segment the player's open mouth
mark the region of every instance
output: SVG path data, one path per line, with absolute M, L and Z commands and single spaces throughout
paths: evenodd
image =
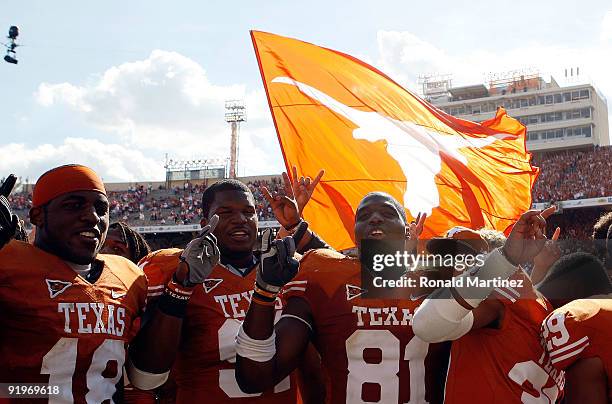
M 385 237 L 385 233 L 383 230 L 379 229 L 374 229 L 368 233 L 368 237 L 374 239 L 382 239 Z
M 249 239 L 249 233 L 243 230 L 240 230 L 232 232 L 229 234 L 232 239 L 238 241 L 244 241 Z

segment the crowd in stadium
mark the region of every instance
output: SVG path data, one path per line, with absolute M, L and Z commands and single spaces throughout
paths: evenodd
M 534 202 L 549 202 L 610 196 L 612 188 L 612 146 L 605 146 L 586 151 L 566 150 L 534 155 L 532 164 L 542 168 L 532 193 Z
M 605 298 L 595 304 L 589 296 L 612 295 L 612 282 L 605 268 L 612 269 L 612 214 L 589 208 L 587 222 L 575 215 L 553 217 L 556 207 L 523 212 L 508 235 L 496 230 L 447 229 L 445 237 L 426 241 L 425 252 L 454 259 L 451 264 L 440 264 L 426 271 L 404 272 L 402 278 L 416 283 L 377 288 L 377 272 L 367 272 L 365 242 L 401 236 L 403 253 L 417 251 L 426 216 L 408 223 L 403 205 L 387 193 L 375 192 L 364 195 L 356 210 L 354 232 L 358 252 L 354 255 L 335 252 L 300 216 L 320 178 L 288 178 L 247 184 L 224 179 L 205 188 L 191 185 L 167 190 L 137 184 L 125 192 L 107 193 L 100 177 L 86 166 L 60 166 L 40 176 L 29 203 L 16 196 L 15 210 L 28 207 L 37 234 L 31 244 L 7 202 L 15 176 L 0 185 L 0 307 L 8 308 L 0 318 L 0 327 L 6 338 L 8 368 L 0 369 L 1 380 L 11 380 L 13 367 L 17 380 L 37 380 L 41 366 L 57 385 L 72 389 L 76 397 L 97 396 L 103 402 L 193 402 L 186 397 L 206 397 L 213 403 L 229 403 L 248 394 L 261 394 L 259 404 L 295 403 L 298 386 L 303 404 L 339 403 L 378 401 L 383 394 L 393 402 L 443 403 L 454 397 L 458 403 L 488 403 L 500 395 L 514 403 L 534 391 L 551 404 L 564 396 L 567 403 L 603 403 L 608 391 L 606 381 L 612 306 Z M 123 217 L 144 212 L 178 211 L 181 220 L 200 214 L 208 225 L 182 249 L 153 250 L 142 235 L 123 222 L 108 224 L 108 210 Z M 563 245 L 546 240 L 547 227 L 565 226 L 569 220 L 583 228 L 571 236 L 590 238 L 593 250 L 563 252 Z M 263 184 L 269 189 L 258 195 L 266 200 L 285 238 L 266 235 L 258 246 L 256 220 L 264 206 L 256 205 L 251 195 Z M 99 376 L 99 383 L 78 384 L 56 378 L 61 374 Z M 413 363 L 400 391 L 398 364 L 388 368 L 384 361 Z M 125 364 L 127 385 L 120 383 L 122 365 L 114 369 L 115 381 L 105 379 L 109 362 Z M 456 265 L 469 256 L 484 260 L 467 272 Z M 473 383 L 476 371 L 492 380 L 490 384 Z M 21 366 L 25 342 L 33 362 Z M 478 280 L 477 286 L 461 282 L 439 283 L 452 280 Z M 292 373 L 301 382 L 280 382 Z M 382 250 L 374 243 L 373 263 Z M 424 280 L 435 282 L 425 286 L 413 286 Z M 76 343 L 87 347 L 79 356 Z M 599 399 L 582 401 L 586 393 Z M 44 298 L 28 293 L 35 288 Z M 23 337 L 36 334 L 36 341 Z
M 161 187 L 155 188 L 151 185 L 137 184 L 131 185 L 126 191 L 109 191 L 110 215 L 112 221 L 122 221 L 134 226 L 147 225 L 167 225 L 196 224 L 200 222 L 202 213 L 201 204 L 202 193 L 206 187 L 200 184 L 185 183 L 183 187 L 177 186 L 168 190 Z M 266 186 L 271 192 L 280 190 L 280 177 L 274 177 L 270 180 L 260 180 L 250 181 L 246 184 L 255 196 L 257 214 L 260 221 L 273 220 L 274 216 L 270 207 L 260 191 L 260 186 Z M 9 200 L 13 209 L 28 223 L 27 212 L 31 206 L 31 192 L 12 194 Z
M 534 154 L 533 162 L 535 166 L 542 167 L 532 193 L 533 202 L 551 202 L 607 196 L 612 195 L 612 146 L 605 146 L 586 151 L 575 151 L 567 150 L 542 154 Z M 165 225 L 198 224 L 201 219 L 201 198 L 205 185 L 186 183 L 181 187 L 177 186 L 170 189 L 141 184 L 134 184 L 124 191 L 109 192 L 110 210 L 111 220 L 125 222 L 135 226 L 146 225 Z M 281 177 L 273 177 L 270 181 L 262 180 L 249 181 L 246 184 L 255 196 L 257 216 L 260 221 L 275 220 L 272 210 L 260 191 L 260 187 L 264 185 L 272 191 L 280 191 Z M 593 224 L 596 216 L 580 210 L 570 214 L 573 220 L 563 220 L 563 216 L 559 216 L 563 221 L 561 238 L 588 238 L 588 233 L 584 229 Z M 14 209 L 28 224 L 27 211 L 31 205 L 31 193 L 18 193 L 11 196 L 10 201 Z

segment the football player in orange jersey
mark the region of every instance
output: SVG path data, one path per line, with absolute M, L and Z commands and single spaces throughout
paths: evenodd
M 415 337 L 411 328 L 413 312 L 423 300 L 421 288 L 399 288 L 392 290 L 387 298 L 363 296 L 366 291 L 362 282 L 361 262 L 358 258 L 348 257 L 328 249 L 317 249 L 304 254 L 300 262 L 300 271 L 292 281 L 288 273 L 265 273 L 260 274 L 249 310 L 237 337 L 237 352 L 236 377 L 243 390 L 253 392 L 268 389 L 295 369 L 311 340 L 319 352 L 329 380 L 329 403 L 350 403 L 373 402 L 396 403 L 441 403 L 443 399 L 443 384 L 448 354 L 445 344 L 428 344 Z M 416 239 L 422 228 L 425 216 L 413 225 L 407 224 L 404 208 L 390 195 L 383 193 L 370 193 L 363 198 L 355 214 L 355 242 L 361 254 L 364 239 L 395 240 L 403 239 L 409 251 L 416 247 Z M 274 325 L 275 314 L 271 304 L 275 288 L 283 287 L 287 304 L 279 321 Z
M 542 250 L 545 239 L 545 218 L 554 212 L 555 207 L 542 211 L 529 211 L 522 215 L 502 248 L 493 250 L 487 257 L 483 266 L 467 270 L 455 278 L 461 280 L 450 287 L 438 289 L 430 295 L 416 313 L 413 326 L 416 334 L 424 340 L 429 342 L 452 341 L 451 356 L 445 391 L 445 403 L 463 403 L 467 401 L 474 403 L 507 402 L 555 402 L 563 387 L 563 374 L 552 370 L 539 341 L 539 325 L 552 308 L 549 302 L 536 292 L 527 274 L 515 266 L 531 260 Z M 497 285 L 493 282 L 486 285 L 468 286 L 470 281 L 508 280 L 512 283 Z M 474 373 L 479 375 L 479 383 L 473 381 Z
M 122 256 L 137 264 L 144 257 L 152 251 L 143 236 L 124 222 L 115 222 L 110 225 L 101 253 Z M 157 399 L 156 391 L 148 390 L 139 390 L 131 385 L 125 375 L 125 381 L 123 402 L 126 404 L 155 404 Z
M 612 403 L 612 285 L 601 262 L 591 255 L 583 253 L 575 253 L 564 257 L 555 264 L 546 279 L 551 279 L 551 288 L 541 288 L 542 292 L 550 296 L 551 300 L 559 303 L 570 302 L 553 311 L 542 323 L 542 342 L 550 357 L 552 366 L 559 372 L 565 371 L 566 382 L 565 389 L 565 403 L 570 404 L 580 403 L 599 404 Z M 586 299 L 578 299 L 586 294 L 591 296 Z
M 234 347 L 234 338 L 249 305 L 260 257 L 254 253 L 258 224 L 253 195 L 247 186 L 237 180 L 222 180 L 208 187 L 202 196 L 203 225 L 208 224 L 213 217 L 218 217 L 218 223 L 213 231 L 220 255 L 219 264 L 215 266 L 205 280 L 196 285 L 182 283 L 183 287 L 189 288 L 192 292 L 187 305 L 180 349 L 173 370 L 173 378 L 176 385 L 176 402 L 183 403 L 206 401 L 216 403 L 290 403 L 296 400 L 295 381 L 287 377 L 263 393 L 247 394 L 240 390 L 234 375 L 235 352 Z M 186 254 L 178 249 L 167 249 L 154 252 L 140 262 L 149 280 L 149 298 L 154 302 L 179 270 L 179 256 Z M 308 200 L 323 173 L 313 180 L 307 179 L 298 180 L 295 170 L 292 183 L 284 173 L 285 192 L 291 197 L 295 186 L 300 206 L 295 201 L 274 212 L 280 224 L 291 230 L 300 223 L 299 211 Z M 304 237 L 303 247 L 316 242 L 309 234 Z M 281 300 L 275 300 L 278 311 L 282 306 Z
M 0 355 L 3 365 L 0 369 L 0 383 L 41 383 L 50 385 L 50 402 L 97 402 L 121 400 L 121 383 L 123 366 L 126 361 L 126 345 L 135 333 L 134 323 L 144 308 L 147 286 L 144 274 L 136 265 L 121 257 L 99 254 L 108 229 L 108 202 L 102 181 L 92 169 L 78 165 L 68 165 L 55 168 L 43 174 L 38 180 L 34 189 L 30 219 L 37 229 L 33 245 L 14 240 L 5 245 L 0 251 Z M 169 368 L 170 362 L 163 363 L 165 347 L 160 350 L 160 357 L 151 359 L 150 363 L 160 368 Z M 129 366 L 156 379 L 163 377 L 150 367 Z M 133 348 L 137 353 L 141 348 L 137 343 Z M 12 231 L 11 227 L 2 225 L 4 230 Z M 156 330 L 150 327 L 149 332 L 154 334 Z

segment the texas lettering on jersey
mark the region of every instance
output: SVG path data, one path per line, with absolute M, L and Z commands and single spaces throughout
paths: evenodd
M 180 348 L 172 373 L 177 386 L 176 399 L 178 403 L 187 403 L 204 401 L 218 403 L 267 403 L 275 404 L 295 402 L 296 393 L 295 384 L 289 377 L 277 384 L 273 390 L 258 394 L 247 394 L 241 391 L 235 379 L 235 337 L 249 307 L 256 273 L 252 271 L 245 277 L 238 275 L 221 265 L 217 265 L 202 285 L 196 286 L 189 303 L 184 323 Z M 140 262 L 149 280 L 149 298 L 152 302 L 163 293 L 164 288 L 176 269 L 181 250 L 174 249 L 155 251 Z M 276 305 L 278 318 L 283 303 L 278 299 Z
M 73 332 L 73 327 L 78 334 L 105 334 L 119 337 L 123 336 L 126 328 L 125 323 L 126 309 L 110 304 L 86 302 L 68 303 L 58 303 L 58 312 L 63 313 L 65 317 L 65 322 L 64 331 L 69 334 Z M 94 313 L 93 317 L 90 313 Z
M 413 313 L 408 308 L 388 307 L 371 307 L 353 306 L 352 310 L 357 316 L 356 327 L 384 327 L 393 325 L 410 326 L 412 322 Z
M 133 264 L 122 257 L 99 255 L 95 265 L 104 265 L 100 277 L 93 283 L 88 282 L 57 257 L 49 254 L 29 244 L 13 241 L 0 251 L 0 355 L 3 364 L 0 368 L 0 383 L 45 383 L 60 386 L 60 394 L 54 398 L 62 402 L 115 402 L 117 398 L 117 386 L 121 381 L 127 343 L 137 333 L 135 322 L 144 309 L 146 299 L 147 283 L 143 272 Z
M 448 357 L 448 344 L 429 344 L 414 336 L 411 325 L 414 312 L 424 299 L 382 299 L 364 298 L 360 275 L 361 266 L 357 259 L 350 258 L 330 250 L 316 250 L 308 253 L 301 260 L 300 271 L 295 279 L 286 285 L 282 299 L 300 298 L 307 301 L 311 308 L 316 334 L 313 340 L 328 374 L 328 395 L 331 403 L 351 403 L 372 402 L 399 403 L 416 402 L 441 403 L 443 399 L 443 386 Z

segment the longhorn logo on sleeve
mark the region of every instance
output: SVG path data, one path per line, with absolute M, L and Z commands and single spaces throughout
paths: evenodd
M 56 297 L 63 292 L 73 284 L 70 282 L 58 280 L 46 279 L 46 282 L 50 296 L 51 300 L 52 299 Z

